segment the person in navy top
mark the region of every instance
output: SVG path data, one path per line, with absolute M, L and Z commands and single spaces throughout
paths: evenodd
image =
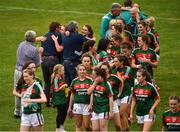
M 78 33 L 78 27 L 77 22 L 73 21 L 72 21 L 68 24 L 67 28 L 68 34 L 67 36 L 67 33 L 65 37 L 63 37 L 62 44 L 64 49 L 63 52 L 63 62 L 65 73 L 65 81 L 68 85 L 69 87 L 72 81 L 76 76 L 76 69 L 75 69 L 78 64 L 80 64 L 80 59 L 82 54 L 82 50 L 83 42 L 86 41 L 85 37 L 82 35 Z M 70 94 L 69 93 L 68 100 L 69 101 Z
M 62 41 L 62 37 L 60 33 L 59 34 L 60 23 L 56 22 L 52 22 L 49 26 L 49 32 L 43 36 L 47 39 L 45 41 L 41 43 L 41 47 L 43 47 L 42 60 L 42 68 L 43 76 L 45 84 L 45 92 L 47 99 L 47 106 L 50 106 L 50 93 L 51 79 L 51 75 L 53 71 L 53 68 L 55 65 L 60 63 L 60 60 L 62 60 L 62 56 L 63 46 L 61 45 Z

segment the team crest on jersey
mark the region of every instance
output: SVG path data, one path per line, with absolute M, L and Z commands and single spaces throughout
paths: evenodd
M 98 91 L 105 92 L 106 90 L 106 88 L 102 86 L 98 85 L 96 87 L 97 92 Z
M 172 117 L 172 122 L 176 122 L 176 117 Z

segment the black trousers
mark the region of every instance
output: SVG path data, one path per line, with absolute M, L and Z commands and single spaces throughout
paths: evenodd
M 51 85 L 51 74 L 53 73 L 53 69 L 56 64 L 59 64 L 59 59 L 57 57 L 53 56 L 43 56 L 42 59 L 43 63 L 42 61 L 41 67 L 42 65 L 43 78 L 45 83 L 45 87 L 44 90 L 47 100 L 48 104 L 49 102 L 50 89 Z
M 67 108 L 66 104 L 67 106 L 66 102 L 65 104 L 61 104 L 56 106 L 57 107 L 57 111 L 56 122 L 56 127 L 59 128 L 60 128 L 60 125 L 63 125 L 66 118 L 67 113 L 67 109 L 66 106 Z

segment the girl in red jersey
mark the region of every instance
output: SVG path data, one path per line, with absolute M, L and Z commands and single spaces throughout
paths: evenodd
M 151 81 L 151 79 L 148 74 L 146 70 L 142 69 L 139 69 L 137 72 L 137 79 L 139 83 L 138 84 L 134 86 L 132 98 L 131 108 L 130 113 L 130 119 L 132 122 L 133 116 L 133 112 L 136 105 L 136 112 L 137 122 L 140 126 L 143 132 L 146 131 L 151 131 L 152 126 L 154 123 L 156 115 L 155 114 L 155 110 L 160 101 L 160 97 L 159 94 L 156 89 L 149 81 Z
M 23 71 L 23 78 L 25 82 L 22 87 L 21 99 L 22 111 L 21 122 L 20 131 L 24 132 L 25 131 L 29 131 L 31 127 L 33 131 L 43 131 L 43 127 L 44 121 L 43 116 L 41 110 L 41 103 L 47 102 L 47 100 L 42 88 L 42 86 L 35 80 L 35 76 L 34 71 L 33 71 L 30 69 L 26 69 L 24 70 Z
M 169 107 L 170 109 L 164 112 L 163 114 L 162 123 L 163 121 L 162 131 L 180 131 L 180 108 L 179 110 L 180 106 L 180 97 L 178 96 L 170 96 L 169 99 Z
M 92 78 L 92 70 L 93 70 L 91 56 L 87 53 L 86 53 L 82 55 L 81 60 L 82 64 L 86 67 L 86 74 L 87 76 Z
M 91 87 L 88 89 L 88 93 L 91 94 L 91 104 L 93 104 L 93 108 L 92 119 L 91 117 L 93 131 L 108 131 L 108 119 L 112 119 L 113 115 L 113 94 L 112 89 L 110 84 L 107 80 L 107 75 L 105 70 L 98 67 L 96 67 L 93 69 L 93 73 L 95 80 Z
M 54 66 L 53 70 L 53 74 L 51 76 L 51 82 L 52 92 L 53 90 L 52 95 L 52 99 L 53 105 L 57 108 L 56 125 L 56 130 L 57 132 L 61 131 L 65 131 L 63 125 L 66 118 L 67 112 L 67 102 L 68 90 L 68 86 L 69 85 L 65 84 L 64 77 L 64 66 L 60 64 L 58 64 Z
M 90 122 L 90 111 L 92 108 L 92 104 L 90 104 L 90 96 L 87 92 L 91 85 L 92 85 L 93 81 L 92 79 L 86 76 L 86 68 L 83 64 L 79 64 L 77 67 L 77 73 L 78 77 L 74 79 L 73 80 L 71 84 L 71 93 L 69 106 L 68 111 L 69 115 L 71 112 L 72 104 L 73 106 L 73 113 L 75 118 L 76 124 L 76 131 L 82 131 L 82 126 L 88 131 L 92 130 L 91 129 Z M 74 105 L 73 103 L 74 101 Z

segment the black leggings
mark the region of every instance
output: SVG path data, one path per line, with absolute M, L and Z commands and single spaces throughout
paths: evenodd
M 57 108 L 57 113 L 56 120 L 56 124 L 57 128 L 60 128 L 60 125 L 63 125 L 67 114 L 66 102 L 65 104 L 61 104 L 56 106 Z

